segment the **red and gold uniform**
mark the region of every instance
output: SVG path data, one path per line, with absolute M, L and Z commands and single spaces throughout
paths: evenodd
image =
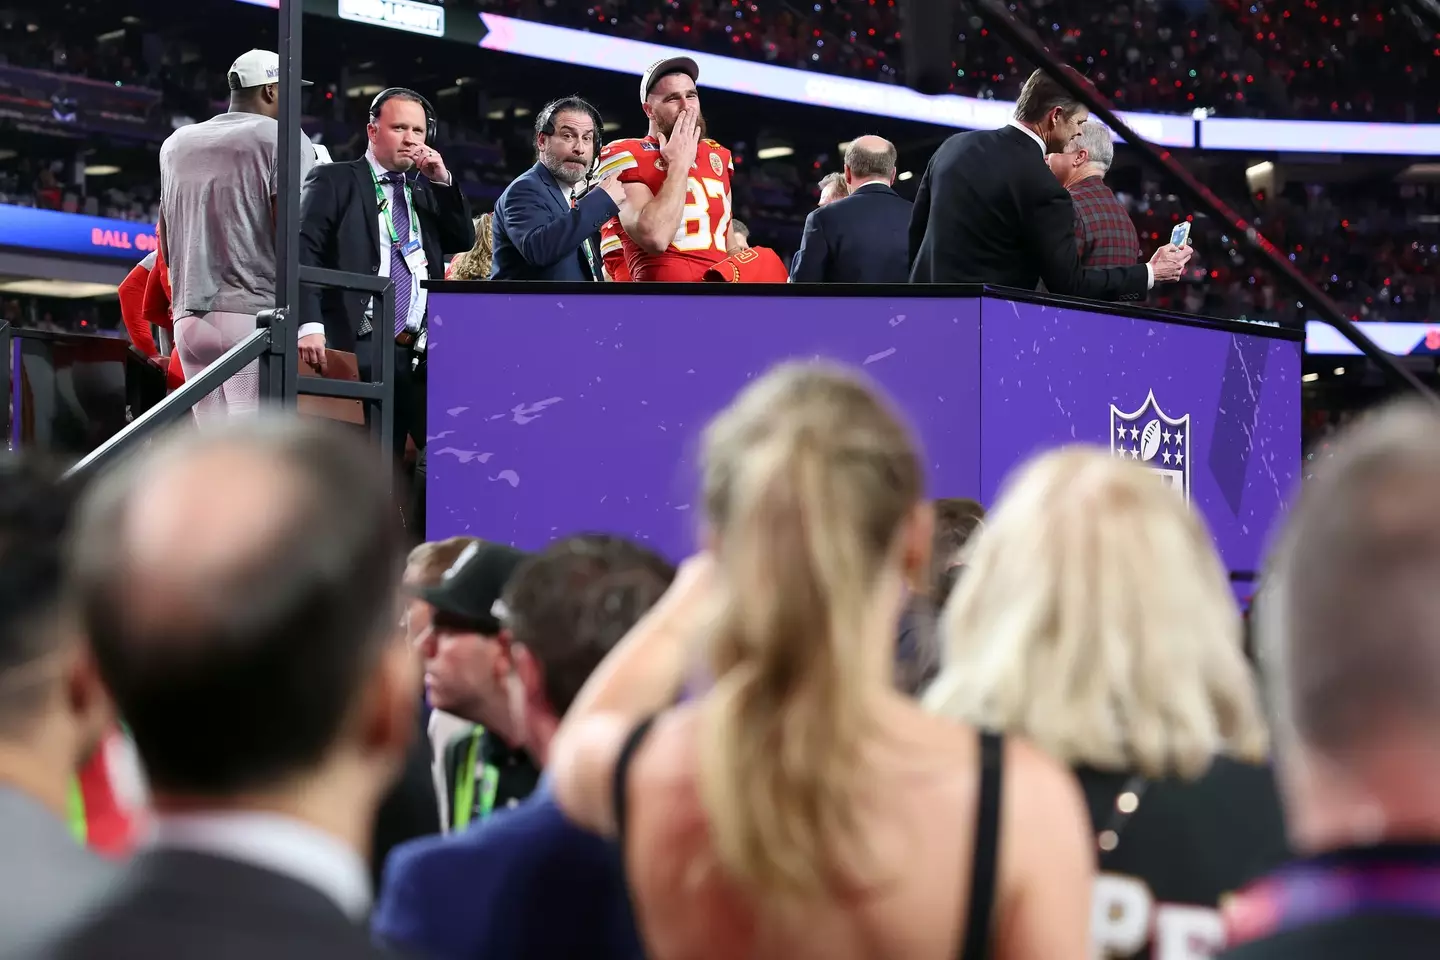
M 786 283 L 789 279 L 788 271 L 782 260 L 773 250 L 763 247 L 751 247 L 721 261 L 707 270 L 703 279 L 708 282 L 760 283 Z
M 624 246 L 629 241 L 617 217 L 607 222 L 602 228 L 600 250 L 606 273 L 611 281 L 620 282 L 630 282 L 634 279 L 630 272 Z
M 731 181 L 733 164 L 730 152 L 714 140 L 702 139 L 697 146 L 696 161 L 692 167 L 681 225 L 668 248 L 658 256 L 645 253 L 621 231 L 622 246 L 631 277 L 640 282 L 700 282 L 706 270 L 727 257 L 727 240 L 732 211 Z M 657 196 L 668 175 L 656 138 L 619 140 L 606 144 L 601 153 L 598 178 L 618 175 L 621 182 L 644 184 Z

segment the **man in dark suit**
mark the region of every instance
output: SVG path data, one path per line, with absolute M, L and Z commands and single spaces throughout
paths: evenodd
M 393 329 L 377 329 L 369 295 L 303 286 L 299 333 L 301 359 L 324 369 L 324 348 L 356 352 L 363 378 L 369 375 L 373 354 L 371 339 L 395 342 L 395 449 L 398 460 L 404 453 L 407 434 L 422 451 L 426 442 L 425 370 L 423 358 L 427 295 L 420 281 L 443 278 L 444 256 L 469 250 L 474 244 L 474 229 L 469 204 L 438 152 L 426 142 L 433 131 L 433 115 L 424 97 L 403 88 L 392 88 L 379 94 L 371 104 L 367 155 L 355 161 L 314 166 L 302 189 L 299 255 L 303 265 L 388 277 L 394 281 L 395 313 Z
M 1070 194 L 1075 208 L 1077 248 L 1083 267 L 1129 266 L 1140 261 L 1140 248 L 1135 223 L 1104 180 L 1113 160 L 1113 139 L 1109 130 L 1099 121 L 1090 120 L 1081 125 L 1081 135 L 1067 145 L 1066 152 L 1047 156 L 1047 163 L 1057 180 Z
M 37 954 L 51 960 L 96 960 L 113 957 L 242 957 L 284 960 L 377 956 L 362 927 L 371 903 L 366 854 L 377 806 L 399 771 L 414 731 L 419 666 L 396 628 L 403 535 L 368 442 L 323 421 L 262 416 L 175 438 L 101 477 L 77 517 L 71 568 L 74 596 L 104 679 L 130 729 L 149 780 L 155 823 L 154 844 L 132 862 L 110 895 Z
M 1037 69 L 1023 86 L 1012 122 L 997 130 L 963 132 L 948 139 L 933 156 L 918 190 L 909 231 L 912 283 L 986 283 L 1033 290 L 1042 280 L 1050 293 L 1100 300 L 1140 299 L 1154 283 L 1178 280 L 1192 249 L 1162 245 L 1147 264 L 1101 269 L 1083 269 L 1077 253 L 1073 202 L 1046 166 L 1045 155 L 1063 152 L 1088 118 L 1088 109 L 1046 74 Z
M 538 161 L 508 186 L 497 201 L 493 223 L 492 280 L 602 281 L 599 230 L 617 214 L 625 191 L 617 176 L 607 177 L 586 193 L 583 182 L 593 169 L 601 132 L 598 113 L 586 101 L 574 96 L 550 103 L 537 115 L 535 137 Z
M 1436 614 L 1436 582 L 1440 575 L 1440 413 L 1418 400 L 1366 419 L 1340 437 L 1294 503 L 1270 562 L 1258 611 L 1261 656 L 1276 712 L 1276 760 L 1288 833 L 1300 858 L 1238 894 L 1225 906 L 1230 960 L 1419 960 L 1440 954 L 1440 751 L 1437 747 L 1437 720 L 1440 716 L 1440 618 Z
M 118 870 L 76 841 L 67 824 L 67 791 L 82 760 L 96 749 L 113 713 L 91 653 L 64 603 L 61 547 L 72 515 L 73 493 L 60 485 L 58 472 L 33 461 L 11 458 L 0 464 L 0 851 L 0 955 L 31 945 L 80 915 L 109 888 Z
M 844 174 L 848 195 L 809 214 L 792 277 L 793 282 L 904 283 L 909 279 L 908 233 L 912 204 L 891 189 L 896 175 L 896 150 L 893 144 L 877 136 L 862 136 L 853 141 L 846 150 Z

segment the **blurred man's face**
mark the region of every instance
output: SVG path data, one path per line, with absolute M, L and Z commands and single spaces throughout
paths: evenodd
M 1041 132 L 1045 145 L 1047 154 L 1064 153 L 1071 142 L 1077 139 L 1081 133 L 1081 126 L 1089 117 L 1088 109 L 1081 106 L 1074 113 L 1067 117 L 1060 107 L 1053 108 L 1041 126 Z
M 486 636 L 475 630 L 447 623 L 442 615 L 420 636 L 419 649 L 424 661 L 424 681 L 432 707 L 483 725 L 503 724 L 509 713 L 509 704 L 504 679 L 509 670 L 507 656 L 498 638 Z
M 741 232 L 732 229 L 729 233 L 727 240 L 727 254 L 733 256 L 745 250 L 751 249 L 748 240 L 748 236 Z
M 426 120 L 424 108 L 413 100 L 392 97 L 383 104 L 378 117 L 367 126 L 367 134 L 372 152 L 379 164 L 387 170 L 405 172 L 412 170 L 415 165 L 415 152 L 425 144 Z
M 590 168 L 595 154 L 595 140 L 596 132 L 593 118 L 586 112 L 564 111 L 557 114 L 553 121 L 555 129 L 555 134 L 540 134 L 537 143 L 542 163 L 561 184 L 572 185 L 583 180 Z
M 1047 154 L 1046 161 L 1052 173 L 1063 186 L 1068 186 L 1080 168 L 1088 162 L 1088 152 L 1078 146 L 1078 140 L 1074 140 L 1068 144 L 1065 152 Z
M 840 181 L 835 181 L 826 185 L 822 190 L 818 202 L 818 206 L 822 207 L 843 198 L 845 195 L 843 192 L 844 188 Z
M 646 102 L 646 112 L 654 121 L 657 129 L 662 135 L 669 137 L 682 110 L 689 109 L 699 115 L 700 107 L 698 91 L 693 80 L 685 73 L 673 73 L 661 78 L 652 88 Z M 703 116 L 698 119 L 703 128 Z

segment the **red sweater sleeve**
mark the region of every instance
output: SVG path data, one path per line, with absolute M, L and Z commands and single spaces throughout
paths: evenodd
M 168 274 L 168 268 L 163 259 L 157 254 L 157 258 L 145 290 L 144 309 L 144 316 L 147 323 L 169 329 L 173 327 L 171 316 L 171 291 Z
M 133 345 L 147 357 L 157 357 L 159 353 L 151 333 L 150 325 L 145 315 L 146 295 L 152 272 L 138 262 L 118 287 L 118 292 L 123 322 Z

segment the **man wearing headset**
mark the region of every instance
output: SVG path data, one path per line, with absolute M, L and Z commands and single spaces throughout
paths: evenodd
M 302 287 L 299 339 L 301 361 L 325 370 L 325 348 L 356 352 L 363 379 L 379 356 L 372 344 L 395 350 L 395 454 L 403 458 L 407 434 L 420 452 L 425 447 L 425 351 L 427 293 L 420 281 L 443 278 L 444 255 L 470 250 L 475 240 L 469 204 L 433 143 L 436 125 L 432 108 L 422 95 L 405 88 L 390 88 L 377 95 L 370 106 L 366 155 L 358 160 L 314 166 L 302 188 L 299 257 L 303 265 L 389 277 L 394 283 L 394 318 L 378 318 L 369 295 L 330 288 Z
M 617 214 L 625 192 L 617 177 L 608 177 L 587 191 L 600 145 L 603 121 L 593 106 L 575 95 L 552 102 L 538 113 L 534 132 L 538 161 L 508 186 L 497 202 L 493 224 L 492 280 L 603 281 L 599 229 Z

